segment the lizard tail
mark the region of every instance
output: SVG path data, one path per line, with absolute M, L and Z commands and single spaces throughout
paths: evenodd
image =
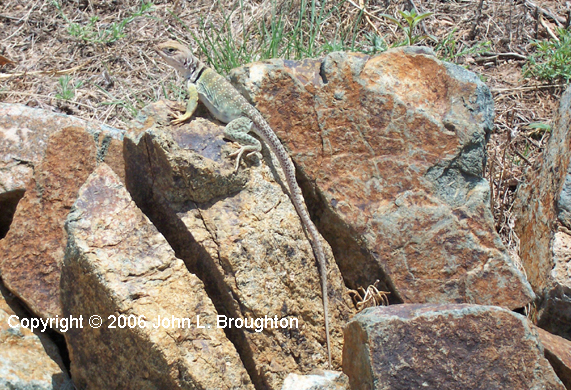
M 244 114 L 253 121 L 256 127 L 254 130 L 270 148 L 277 158 L 284 172 L 289 189 L 291 199 L 302 222 L 311 237 L 311 242 L 315 256 L 316 256 L 321 279 L 322 297 L 324 312 L 324 318 L 329 370 L 332 366 L 331 357 L 328 300 L 327 273 L 327 262 L 320 236 L 316 227 L 311 219 L 307 210 L 301 190 L 297 183 L 295 173 L 295 167 L 291 161 L 285 149 L 278 138 L 269 125 L 258 111 L 248 104 L 249 108 L 244 110 Z

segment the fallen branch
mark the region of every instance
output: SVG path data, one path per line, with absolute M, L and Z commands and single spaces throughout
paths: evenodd
M 481 63 L 489 61 L 495 61 L 500 59 L 505 60 L 512 59 L 520 61 L 526 61 L 528 57 L 517 53 L 509 52 L 507 53 L 482 53 L 482 55 L 473 60 L 477 63 Z
M 45 95 L 33 93 L 19 91 L 7 90 L 0 90 L 0 94 L 8 94 L 8 95 L 12 94 L 32 97 L 46 99 L 53 99 L 57 100 L 73 105 L 81 106 L 87 108 L 96 112 L 96 108 L 86 104 L 72 101 L 64 99 L 54 96 Z M 88 120 L 93 120 L 92 118 Z
M 379 31 L 375 25 L 372 22 L 369 16 L 369 14 L 366 10 L 365 7 L 364 0 L 359 0 L 359 8 L 363 13 L 364 11 L 366 21 L 368 22 L 370 26 L 372 26 L 375 31 L 380 38 L 381 35 Z
M 535 90 L 548 89 L 561 87 L 565 87 L 568 85 L 566 84 L 553 84 L 551 85 L 547 85 L 527 86 L 523 87 L 503 88 L 493 89 L 489 90 L 493 93 L 510 92 L 511 92 Z
M 476 36 L 476 31 L 481 17 L 484 0 L 480 0 L 473 23 L 472 24 L 472 28 L 468 37 L 469 40 L 474 40 Z
M 532 1 L 530 0 L 525 0 L 525 4 L 528 8 L 532 9 L 536 9 L 542 14 L 546 17 L 554 21 L 557 25 L 561 27 L 566 22 L 566 18 L 558 16 L 553 14 L 549 11 L 541 7 L 540 7 Z
M 542 16 L 540 14 L 539 18 L 539 22 L 546 30 L 551 37 L 558 42 L 560 41 L 558 37 L 554 34 L 550 27 L 546 24 Z
M 0 74 L 0 80 L 5 80 L 16 77 L 41 75 L 58 76 L 72 73 L 82 68 L 91 62 L 91 59 L 84 63 L 84 64 L 73 67 L 68 69 L 60 70 L 37 71 L 33 71 L 29 72 L 28 71 L 15 73 L 5 74 Z

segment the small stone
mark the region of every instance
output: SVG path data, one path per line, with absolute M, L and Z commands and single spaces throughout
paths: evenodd
M 285 380 L 281 390 L 349 390 L 349 381 L 347 376 L 343 372 L 329 371 L 324 371 L 319 374 L 301 375 L 290 373 Z

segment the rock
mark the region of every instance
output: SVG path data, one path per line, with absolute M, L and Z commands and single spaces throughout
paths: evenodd
M 538 166 L 528 169 L 525 180 L 518 188 L 514 206 L 515 222 L 515 230 L 520 240 L 520 256 L 528 278 L 534 290 L 541 299 L 539 306 L 538 325 L 547 330 L 571 340 L 571 253 L 571 226 L 569 220 L 571 186 L 571 167 L 569 163 L 571 152 L 571 87 L 562 96 L 558 113 L 548 143 Z
M 381 389 L 385 390 L 430 388 L 437 389 L 560 389 L 564 387 L 543 355 L 543 349 L 538 339 L 537 333 L 525 317 L 502 308 L 496 307 L 459 304 L 439 305 L 405 305 L 369 308 L 355 316 L 345 329 L 345 340 L 343 354 L 343 371 L 348 375 L 352 389 Z
M 70 353 L 72 375 L 78 388 L 107 389 L 187 389 L 191 388 L 218 389 L 254 389 L 235 349 L 217 325 L 216 310 L 205 292 L 203 283 L 186 269 L 184 263 L 176 257 L 165 239 L 135 205 L 120 180 L 107 165 L 101 164 L 81 188 L 76 202 L 66 224 L 69 240 L 61 278 L 61 298 L 64 316 L 83 317 L 86 322 L 82 328 L 72 327 L 65 334 Z M 96 315 L 104 321 L 101 327 L 90 326 L 86 321 Z M 174 319 L 190 319 L 186 322 L 178 323 Z
M 552 334 L 540 328 L 535 328 L 538 333 L 540 342 L 542 343 L 545 352 L 545 356 L 548 360 L 559 378 L 568 390 L 571 389 L 571 341 L 565 339 L 561 337 Z
M 65 369 L 57 347 L 42 331 L 42 326 L 33 333 L 30 329 L 30 317 L 4 287 L 0 285 L 0 389 L 40 390 L 66 390 L 74 388 Z
M 24 194 L 28 184 L 33 177 L 34 167 L 42 160 L 49 135 L 56 129 L 71 126 L 73 121 L 78 122 L 79 120 L 61 115 L 45 115 L 45 111 L 31 109 L 24 105 L 0 103 L 0 238 L 4 237 L 8 230 L 18 202 Z
M 156 114 L 160 110 L 154 105 L 145 110 L 156 117 L 141 117 L 141 133 L 125 136 L 127 186 L 135 201 L 164 235 L 188 268 L 202 280 L 219 313 L 233 319 L 282 319 L 295 321 L 296 325 L 278 329 L 266 328 L 259 332 L 237 328 L 229 329 L 227 333 L 239 352 L 256 388 L 280 389 L 289 372 L 307 374 L 318 368 L 325 368 L 327 360 L 320 279 L 312 249 L 295 210 L 284 188 L 285 179 L 276 160 L 263 151 L 263 159 L 246 157 L 238 172 L 234 174 L 234 160 L 227 155 L 236 150 L 236 145 L 223 141 L 223 127 L 201 117 L 180 126 L 172 127 L 159 125 L 165 119 Z M 331 258 L 330 248 L 324 243 L 330 263 L 328 271 L 332 351 L 334 364 L 339 367 L 341 360 L 342 327 L 353 311 L 340 274 Z
M 63 227 L 65 219 L 81 185 L 99 162 L 106 160 L 112 161 L 114 169 L 124 176 L 121 142 L 122 133 L 118 130 L 69 116 L 52 113 L 19 105 L 0 104 L 0 220 L 7 221 L 12 219 L 11 212 L 16 211 L 9 231 L 5 225 L 6 237 L 0 241 L 0 272 L 5 285 L 29 307 L 34 313 L 43 318 L 54 317 L 61 314 L 59 299 L 60 269 L 66 244 L 66 235 Z M 7 211 L 3 208 L 7 203 Z
M 551 260 L 545 258 L 544 261 L 552 261 L 553 267 L 548 277 L 549 283 L 543 291 L 538 291 L 541 293 L 542 300 L 539 306 L 537 325 L 551 332 L 571 340 L 571 232 L 563 226 L 560 226 L 553 236 L 551 243 Z
M 229 153 L 229 148 L 224 149 L 227 143 L 222 138 L 221 127 L 213 126 L 212 122 L 202 118 L 198 118 L 192 122 L 192 129 L 182 126 L 170 128 L 167 135 L 154 131 L 157 126 L 166 126 L 170 123 L 167 114 L 169 110 L 164 101 L 160 101 L 144 108 L 138 119 L 132 126 L 141 126 L 132 130 L 130 141 L 138 136 L 143 138 L 142 142 L 152 142 L 156 138 L 160 139 L 161 145 L 164 149 L 157 152 L 153 157 L 154 165 L 151 172 L 144 172 L 148 164 L 142 164 L 138 161 L 133 161 L 128 170 L 140 176 L 148 173 L 153 175 L 154 185 L 160 188 L 166 202 L 176 208 L 181 207 L 188 201 L 204 203 L 216 198 L 236 193 L 244 188 L 248 178 L 242 171 L 235 175 L 234 166 L 229 158 L 223 158 L 222 153 Z M 136 194 L 148 189 L 134 181 L 132 191 Z M 213 128 L 219 133 L 217 137 L 213 136 Z M 149 128 L 149 135 L 143 132 Z M 192 153 L 193 149 L 201 153 Z M 142 181 L 146 177 L 137 177 Z M 224 165 L 219 165 L 224 159 Z
M 300 181 L 311 213 L 319 229 L 330 244 L 344 279 L 350 288 L 367 287 L 380 279 L 380 289 L 391 291 L 391 302 L 429 302 L 472 303 L 518 308 L 525 306 L 535 296 L 522 273 L 515 268 L 495 229 L 489 205 L 489 184 L 483 177 L 486 141 L 493 124 L 493 101 L 488 88 L 473 74 L 460 67 L 441 62 L 423 48 L 399 48 L 371 57 L 361 54 L 331 53 L 322 60 L 299 61 L 273 60 L 242 67 L 231 73 L 231 80 L 263 113 L 297 164 Z
M 319 374 L 304 375 L 292 374 L 287 375 L 281 390 L 349 390 L 349 384 L 348 377 L 341 372 L 329 371 L 324 371 Z
M 49 136 L 54 132 L 65 127 L 85 127 L 89 133 L 93 135 L 99 145 L 99 159 L 104 160 L 118 172 L 121 172 L 123 166 L 120 140 L 122 136 L 121 131 L 110 127 L 71 116 L 49 112 L 28 107 L 24 105 L 0 103 L 0 238 L 4 237 L 8 229 L 17 204 L 24 193 L 28 184 L 33 177 L 34 169 L 43 159 Z

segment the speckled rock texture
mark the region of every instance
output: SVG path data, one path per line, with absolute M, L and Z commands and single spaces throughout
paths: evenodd
M 489 183 L 482 177 L 485 161 L 485 144 L 493 122 L 493 102 L 488 88 L 472 73 L 460 67 L 439 61 L 426 49 L 416 47 L 391 50 L 372 58 L 362 54 L 331 53 L 322 60 L 290 61 L 274 60 L 242 67 L 233 71 L 231 80 L 265 116 L 297 164 L 299 177 L 311 214 L 323 235 L 331 245 L 337 263 L 349 288 L 366 287 L 379 279 L 381 289 L 392 291 L 391 302 L 428 302 L 473 303 L 518 308 L 530 302 L 534 295 L 523 274 L 516 269 L 495 231 L 489 204 Z
M 68 390 L 72 388 L 71 381 L 65 369 L 57 347 L 42 331 L 43 327 L 33 333 L 30 329 L 29 323 L 25 323 L 26 327 L 23 327 L 19 319 L 24 318 L 29 319 L 28 314 L 4 287 L 0 286 L 0 389 L 29 390 Z
M 170 126 L 162 102 L 146 107 L 139 131 L 125 137 L 125 148 L 127 185 L 137 203 L 163 234 L 190 270 L 202 280 L 219 313 L 232 318 L 281 318 L 298 320 L 297 326 L 284 329 L 267 328 L 260 332 L 235 328 L 229 330 L 229 336 L 238 350 L 255 385 L 261 389 L 280 389 L 288 372 L 307 374 L 318 368 L 326 368 L 327 360 L 320 279 L 312 249 L 296 212 L 285 190 L 283 177 L 277 161 L 265 149 L 263 159 L 247 158 L 238 172 L 234 174 L 234 159 L 227 157 L 237 146 L 222 139 L 223 127 L 200 116 L 181 126 Z M 324 243 L 329 261 L 328 274 L 333 357 L 334 363 L 339 368 L 341 361 L 342 328 L 353 312 L 351 303 L 328 246 Z
M 486 390 L 565 389 L 543 354 L 543 349 L 535 329 L 525 317 L 502 308 L 462 304 L 436 305 L 405 305 L 369 308 L 358 314 L 346 327 L 343 357 L 343 371 L 349 376 L 351 388 L 362 390 L 396 390 L 425 389 L 455 390 L 459 389 Z
M 121 131 L 73 118 L 17 105 L 0 104 L 0 274 L 7 287 L 39 317 L 98 315 L 105 319 L 103 327 L 63 330 L 70 354 L 72 376 L 78 389 L 280 389 L 284 386 L 331 389 L 348 387 L 345 376 L 324 379 L 315 372 L 328 368 L 320 278 L 311 245 L 288 195 L 282 170 L 266 146 L 260 155 L 244 158 L 237 173 L 234 169 L 235 144 L 223 139 L 223 128 L 200 104 L 195 116 L 181 126 L 170 126 L 169 103 L 158 102 L 145 108 L 124 140 Z M 521 309 L 535 297 L 530 285 L 514 266 L 494 229 L 489 203 L 488 183 L 482 178 L 485 161 L 485 144 L 494 120 L 491 93 L 473 73 L 438 60 L 425 48 L 400 48 L 372 57 L 360 54 L 333 53 L 320 60 L 289 61 L 275 60 L 245 66 L 233 72 L 232 81 L 268 120 L 292 156 L 309 210 L 322 235 L 327 259 L 333 366 L 364 382 L 375 375 L 400 389 L 400 377 L 426 377 L 431 388 L 468 388 L 477 373 L 491 385 L 485 389 L 514 388 L 520 378 L 530 388 L 559 389 L 535 336 L 522 318 L 506 310 L 465 306 L 439 306 L 434 309 L 376 308 L 360 313 L 347 329 L 362 326 L 361 317 L 378 327 L 385 317 L 369 315 L 387 309 L 390 314 L 382 339 L 390 344 L 390 353 L 379 355 L 380 338 L 365 346 L 365 329 L 352 334 L 349 344 L 343 330 L 355 312 L 347 288 L 367 287 L 380 279 L 379 289 L 389 291 L 391 303 L 471 303 Z M 260 330 L 235 324 L 227 329 L 177 328 L 110 327 L 109 315 L 145 316 L 147 326 L 157 317 L 197 318 L 204 324 L 217 326 L 216 315 L 252 323 L 257 318 L 271 321 Z M 343 337 L 359 357 L 351 368 L 343 348 Z M 391 358 L 425 353 L 428 360 L 407 360 L 408 368 Z M 361 373 L 368 362 L 389 361 Z M 469 343 L 472 339 L 490 347 L 482 351 Z M 542 267 L 566 275 L 568 268 Z M 457 351 L 444 341 L 456 337 Z M 271 326 L 282 318 L 289 326 Z M 469 357 L 456 358 L 458 350 Z M 395 369 L 399 376 L 385 375 Z
M 0 238 L 4 237 L 7 231 L 17 204 L 34 176 L 34 170 L 41 162 L 44 157 L 49 138 L 51 134 L 66 127 L 83 127 L 91 134 L 98 145 L 98 158 L 105 161 L 114 168 L 121 176 L 122 157 L 120 153 L 122 146 L 119 141 L 122 137 L 121 131 L 101 124 L 62 114 L 53 113 L 43 110 L 31 108 L 21 104 L 12 104 L 0 103 Z
M 532 287 L 540 298 L 538 323 L 542 328 L 571 340 L 571 225 L 569 221 L 571 182 L 570 160 L 571 156 L 571 88 L 568 88 L 562 97 L 548 144 L 538 165 L 528 169 L 525 182 L 519 186 L 514 209 L 516 217 L 515 228 L 520 241 L 520 256 Z
M 571 390 L 571 341 L 550 333 L 540 328 L 536 327 L 540 341 L 544 348 L 545 356 L 548 360 L 559 378 L 565 386 L 567 390 Z
M 107 165 L 101 164 L 81 188 L 66 225 L 69 241 L 61 278 L 61 297 L 64 316 L 84 317 L 86 323 L 83 328 L 73 327 L 65 335 L 70 353 L 72 376 L 77 387 L 90 389 L 254 389 L 235 349 L 226 337 L 223 330 L 216 326 L 216 310 L 204 291 L 203 283 L 194 275 L 190 274 L 181 260 L 177 258 L 165 239 L 136 206 L 120 180 Z M 168 319 L 190 319 L 189 323 L 180 325 L 170 324 L 157 320 L 159 316 Z M 87 321 L 96 314 L 104 321 L 101 327 L 96 327 Z M 121 323 L 120 316 L 134 319 L 128 326 Z M 144 317 L 143 326 L 137 321 Z M 116 322 L 108 318 L 115 315 Z M 206 328 L 198 328 L 199 323 Z
M 70 208 L 76 198 L 78 189 L 100 161 L 108 161 L 119 174 L 123 176 L 122 133 L 118 130 L 69 116 L 51 113 L 21 105 L 0 104 L 0 219 L 6 222 L 12 219 L 9 232 L 5 224 L 6 237 L 0 241 L 0 271 L 4 284 L 16 295 L 37 315 L 43 318 L 61 315 L 59 300 L 60 271 L 66 242 L 66 236 L 63 225 Z

